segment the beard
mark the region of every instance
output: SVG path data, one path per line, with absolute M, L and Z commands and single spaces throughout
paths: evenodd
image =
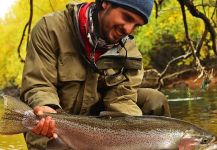
M 111 32 L 114 32 L 116 27 L 114 26 L 116 25 L 108 25 L 110 24 L 110 20 L 108 20 L 108 17 L 112 9 L 111 7 L 110 9 L 109 9 L 101 16 L 101 20 L 97 23 L 99 23 L 99 33 L 100 37 L 104 40 L 109 44 L 116 44 L 121 38 L 117 39 L 113 39 L 111 38 L 115 36 L 110 35 L 113 33 Z
M 121 35 L 116 35 L 118 34 L 117 31 L 117 27 L 114 26 L 114 27 L 107 28 L 105 25 L 101 28 L 101 37 L 109 44 L 115 44 L 119 41 L 124 37 L 124 34 L 121 33 Z

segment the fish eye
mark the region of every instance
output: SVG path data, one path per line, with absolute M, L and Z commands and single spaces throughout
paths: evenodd
M 210 140 L 206 137 L 204 137 L 201 141 L 200 143 L 203 144 L 207 144 Z

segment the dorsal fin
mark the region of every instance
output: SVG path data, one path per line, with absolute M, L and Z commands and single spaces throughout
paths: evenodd
M 101 111 L 99 115 L 99 117 L 108 118 L 112 118 L 121 117 L 125 117 L 130 115 L 128 115 L 120 112 L 108 111 Z

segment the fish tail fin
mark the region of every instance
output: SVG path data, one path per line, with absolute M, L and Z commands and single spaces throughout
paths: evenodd
M 10 96 L 5 95 L 1 95 L 0 98 L 0 134 L 4 134 L 6 135 L 23 133 L 27 131 L 28 129 L 23 125 L 23 121 L 25 113 L 26 112 L 32 109 L 24 103 L 22 101 Z

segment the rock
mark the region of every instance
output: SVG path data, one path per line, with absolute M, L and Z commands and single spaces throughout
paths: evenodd
M 176 82 L 178 83 L 174 83 L 172 87 L 175 89 L 178 89 L 183 90 L 189 87 L 187 83 L 183 82 Z
M 160 73 L 155 69 L 148 69 L 150 70 L 145 70 L 144 73 L 143 80 L 140 87 L 145 88 L 157 88 L 158 86 L 158 80 L 160 76 Z

